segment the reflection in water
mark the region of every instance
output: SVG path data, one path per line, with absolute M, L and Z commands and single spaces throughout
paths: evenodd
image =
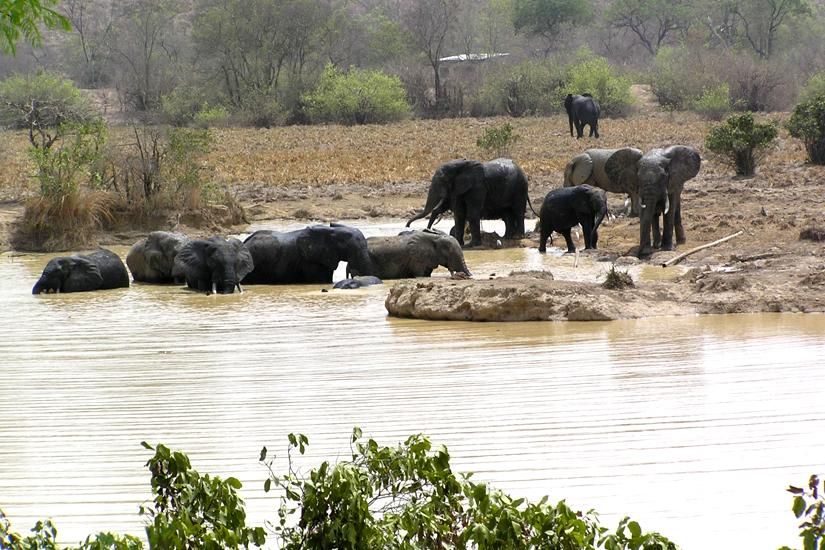
M 199 471 L 241 478 L 252 523 L 276 518 L 277 501 L 261 491 L 265 470 L 256 462 L 261 445 L 283 456 L 288 432 L 303 432 L 311 439 L 305 466 L 347 455 L 350 430 L 356 425 L 388 445 L 420 431 L 449 446 L 457 470 L 468 470 L 517 496 L 566 498 L 573 506 L 598 509 L 610 525 L 626 514 L 692 548 L 772 548 L 795 542 L 795 523 L 784 488 L 821 469 L 825 407 L 817 396 L 825 377 L 819 364 L 824 353 L 825 317 L 814 315 L 755 315 L 691 317 L 599 323 L 443 323 L 387 318 L 383 303 L 387 287 L 321 293 L 322 286 L 250 287 L 243 295 L 207 296 L 168 286 L 134 285 L 131 289 L 35 297 L 29 293 L 48 256 L 0 256 L 0 355 L 3 366 L 0 406 L 0 502 L 19 531 L 28 529 L 38 517 L 54 517 L 64 542 L 75 542 L 98 529 L 143 533 L 136 506 L 149 497 L 148 455 L 139 441 L 160 442 L 188 452 Z M 574 271 L 571 256 L 538 255 L 532 248 L 468 253 L 468 263 L 479 276 L 530 268 Z M 600 265 L 580 272 L 593 277 Z

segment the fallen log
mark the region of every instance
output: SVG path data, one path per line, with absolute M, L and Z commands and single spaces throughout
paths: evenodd
M 688 251 L 678 255 L 665 262 L 662 263 L 662 268 L 674 265 L 684 258 L 695 253 L 722 243 L 741 235 L 745 231 L 741 230 L 733 234 L 717 240 L 694 248 Z

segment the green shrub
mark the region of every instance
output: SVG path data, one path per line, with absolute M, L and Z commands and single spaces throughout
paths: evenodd
M 106 125 L 101 119 L 93 122 L 83 123 L 63 123 L 55 129 L 54 139 L 48 147 L 31 147 L 28 152 L 37 167 L 37 175 L 40 185 L 40 195 L 45 196 L 59 196 L 77 191 L 81 183 L 86 182 L 95 184 L 100 176 L 95 172 L 107 137 Z
M 57 74 L 49 72 L 41 72 L 35 75 L 15 75 L 0 81 L 0 124 L 8 127 L 20 129 L 32 129 L 41 137 L 50 130 L 66 123 L 81 123 L 93 120 L 99 117 L 92 104 L 91 100 L 76 87 L 73 82 Z
M 501 157 L 509 156 L 509 148 L 521 138 L 518 135 L 513 133 L 513 128 L 510 123 L 506 123 L 500 126 L 495 126 L 487 128 L 482 136 L 477 139 L 477 146 L 490 156 Z
M 616 74 L 604 57 L 590 57 L 573 64 L 567 68 L 567 76 L 565 84 L 557 101 L 561 105 L 565 96 L 569 93 L 576 94 L 589 93 L 599 102 L 602 115 L 613 116 L 624 116 L 629 114 L 634 101 L 630 89 L 632 83 L 630 79 Z
M 804 517 L 804 521 L 799 525 L 800 535 L 803 541 L 803 549 L 808 550 L 816 550 L 825 547 L 825 484 L 821 484 L 818 476 L 812 475 L 809 479 L 807 488 L 791 486 L 787 489 L 793 496 L 792 510 L 796 518 L 800 519 Z M 786 545 L 779 550 L 791 550 Z
M 319 82 L 314 91 L 302 97 L 310 118 L 315 122 L 335 122 L 345 124 L 357 124 L 380 123 L 399 120 L 409 115 L 410 108 L 406 101 L 403 85 L 398 77 L 385 74 L 379 71 L 364 70 L 352 68 L 346 73 L 340 71 L 328 64 Z
M 705 89 L 700 96 L 692 101 L 691 108 L 696 112 L 707 118 L 715 121 L 719 121 L 731 111 L 731 105 L 729 85 L 725 82 L 716 86 Z
M 560 89 L 565 76 L 563 67 L 557 63 L 537 60 L 529 60 L 501 71 L 488 78 L 480 92 L 470 100 L 471 106 L 470 111 L 473 116 L 483 116 L 506 115 L 517 117 L 529 115 L 544 115 L 559 112 L 563 107 Z
M 796 105 L 786 126 L 793 137 L 803 140 L 810 162 L 821 165 L 825 164 L 825 93 L 811 97 Z
M 216 126 L 222 126 L 226 124 L 230 117 L 229 111 L 224 107 L 220 105 L 212 106 L 205 102 L 200 109 L 194 116 L 193 122 L 194 126 L 203 129 Z
M 660 105 L 671 109 L 682 110 L 688 108 L 694 100 L 702 96 L 705 90 L 717 89 L 721 81 L 714 76 L 714 71 L 709 71 L 702 65 L 701 58 L 685 48 L 662 47 L 657 53 L 650 76 L 650 82 L 652 91 L 657 98 Z
M 825 72 L 812 74 L 800 92 L 799 99 L 800 102 L 804 102 L 820 96 L 825 96 Z
M 736 174 L 744 176 L 752 176 L 755 171 L 758 150 L 767 146 L 776 138 L 778 131 L 776 122 L 756 123 L 751 112 L 730 116 L 726 122 L 711 129 L 705 140 L 706 148 L 721 155 L 735 166 Z

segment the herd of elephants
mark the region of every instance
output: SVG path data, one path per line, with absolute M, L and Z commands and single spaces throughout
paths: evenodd
M 232 293 L 246 284 L 330 283 L 340 261 L 347 262 L 347 279 L 336 284 L 336 288 L 351 288 L 380 283 L 382 279 L 429 277 L 438 266 L 446 267 L 454 277 L 471 277 L 463 256 L 465 228 L 469 224 L 470 240 L 468 247 L 481 246 L 481 219 L 503 219 L 505 226 L 504 239 L 523 238 L 526 208 L 529 203 L 528 180 L 522 169 L 511 159 L 501 158 L 487 162 L 463 159 L 449 161 L 438 167 L 432 178 L 424 210 L 408 221 L 406 226 L 429 215 L 429 222 L 426 230 L 406 230 L 395 236 L 365 238 L 359 229 L 341 224 L 315 225 L 289 232 L 258 230 L 242 241 L 232 238 L 191 239 L 180 233 L 156 231 L 132 245 L 124 263 L 116 253 L 102 248 L 89 254 L 57 257 L 49 261 L 32 290 L 33 294 L 48 292 L 74 292 L 129 287 L 128 267 L 134 281 L 160 284 L 177 283 L 207 293 Z M 565 169 L 564 186 L 550 191 L 541 205 L 539 252 L 545 252 L 548 239 L 554 230 L 564 236 L 568 252 L 575 251 L 570 229 L 581 224 L 586 249 L 597 248 L 598 228 L 607 213 L 606 191 L 629 195 L 630 215 L 640 216 L 639 258 L 649 257 L 654 247 L 672 251 L 674 231 L 677 244 L 686 242 L 681 220 L 681 194 L 684 183 L 698 174 L 701 160 L 697 151 L 689 146 L 676 145 L 643 152 L 636 148 L 589 149 L 573 158 Z M 430 229 L 434 222 L 446 211 L 452 211 L 455 223 L 449 235 Z M 580 138 L 585 122 L 598 137 L 598 125 L 585 114 L 570 117 L 571 136 L 574 122 Z M 659 227 L 659 216 L 663 217 L 662 232 Z

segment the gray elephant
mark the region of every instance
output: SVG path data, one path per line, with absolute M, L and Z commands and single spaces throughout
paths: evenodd
M 296 231 L 280 232 L 265 230 L 256 231 L 244 241 L 253 258 L 256 267 L 245 277 L 244 284 L 332 283 L 332 276 L 340 261 L 348 261 L 347 270 L 348 274 L 359 275 L 374 275 L 368 252 L 366 239 L 359 229 L 340 224 L 310 226 Z
M 564 176 L 564 186 L 567 187 L 584 184 L 588 184 L 602 189 L 609 192 L 626 194 L 630 197 L 631 209 L 631 216 L 639 216 L 639 196 L 637 175 L 638 161 L 644 156 L 641 150 L 628 147 L 618 149 L 589 149 L 573 158 L 566 166 Z
M 131 248 L 126 258 L 126 263 L 132 275 L 134 281 L 160 284 L 178 282 L 171 276 L 175 258 L 180 250 L 190 239 L 184 234 L 161 231 L 153 231 L 145 238 L 135 243 Z
M 429 230 L 405 231 L 396 236 L 378 237 L 371 237 L 367 240 L 370 257 L 374 266 L 374 274 L 383 279 L 393 279 L 419 277 L 429 277 L 434 269 L 440 266 L 447 268 L 451 274 L 460 273 L 470 277 L 471 273 L 467 267 L 461 247 L 455 237 L 439 232 Z
M 456 222 L 451 233 L 463 247 L 465 223 L 469 222 L 471 236 L 470 247 L 481 245 L 481 228 L 480 223 L 482 219 L 502 219 L 505 224 L 505 239 L 521 238 L 524 234 L 524 217 L 528 199 L 528 180 L 521 168 L 511 159 L 500 158 L 486 163 L 464 159 L 449 161 L 438 168 L 432 178 L 424 210 L 409 220 L 406 224 L 409 228 L 412 222 L 430 215 L 430 219 L 427 228 L 431 228 L 436 219 L 446 211 L 452 210 Z
M 118 255 L 108 249 L 100 249 L 86 255 L 77 255 L 53 258 L 46 265 L 41 276 L 32 289 L 32 294 L 48 293 L 52 292 L 56 293 L 79 292 L 129 287 L 129 277 L 125 266 Z
M 344 279 L 335 283 L 333 286 L 334 289 L 355 289 L 370 286 L 383 284 L 383 282 L 380 278 L 373 276 L 357 276 L 350 278 Z
M 600 114 L 600 105 L 590 94 L 586 93 L 581 95 L 568 94 L 563 102 L 569 119 L 570 132 L 571 138 L 573 135 L 573 128 L 575 124 L 577 135 L 577 139 L 583 137 L 583 130 L 585 125 L 590 126 L 589 137 L 599 137 L 598 125 L 598 121 Z
M 194 290 L 204 291 L 208 293 L 232 294 L 237 289 L 242 293 L 241 281 L 254 267 L 252 256 L 240 240 L 233 238 L 226 239 L 217 235 L 206 239 L 191 240 L 182 247 L 175 258 L 171 277 L 184 279 L 188 287 Z
M 539 253 L 546 253 L 546 241 L 551 237 L 553 231 L 561 233 L 565 239 L 568 252 L 573 253 L 576 249 L 571 236 L 571 228 L 578 224 L 581 224 L 586 249 L 596 249 L 598 240 L 598 228 L 607 213 L 607 203 L 605 191 L 586 184 L 574 187 L 564 187 L 552 190 L 545 197 L 540 213 L 540 228 Z
M 673 250 L 673 236 L 675 231 L 677 245 L 687 242 L 681 218 L 681 195 L 684 183 L 697 175 L 701 164 L 700 155 L 693 147 L 679 145 L 663 148 L 657 148 L 647 152 L 639 161 L 637 174 L 641 204 L 640 227 L 640 242 L 638 254 L 640 258 L 649 256 L 654 248 L 660 247 L 664 250 Z M 663 214 L 663 230 L 660 237 L 658 217 Z M 651 231 L 653 236 L 653 242 L 651 248 Z

